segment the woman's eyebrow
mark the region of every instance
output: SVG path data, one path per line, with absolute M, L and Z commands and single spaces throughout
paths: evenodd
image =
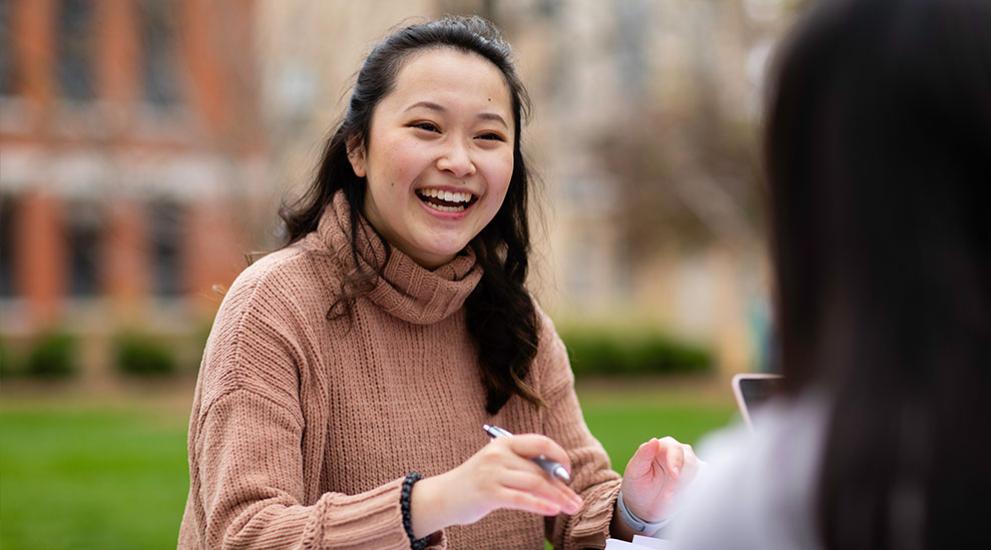
M 447 109 L 441 105 L 428 101 L 419 101 L 406 108 L 403 112 L 407 112 L 416 108 L 424 108 L 441 113 L 446 113 Z M 484 120 L 489 120 L 501 123 L 504 127 L 508 129 L 509 125 L 501 115 L 493 112 L 483 112 L 478 114 L 476 118 Z
M 477 118 L 485 120 L 490 120 L 501 123 L 508 130 L 509 126 L 505 120 L 499 114 L 488 112 L 483 112 L 478 115 Z

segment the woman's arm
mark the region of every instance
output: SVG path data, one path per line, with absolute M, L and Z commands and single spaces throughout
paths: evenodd
M 344 548 L 351 549 L 408 548 L 409 543 L 403 528 L 399 505 L 401 478 L 356 496 L 326 492 L 312 505 L 302 505 L 304 495 L 301 448 L 302 426 L 294 415 L 282 406 L 252 390 L 238 389 L 217 398 L 203 415 L 195 440 L 191 444 L 191 498 L 196 498 L 202 510 L 197 526 L 203 546 L 210 548 Z
M 308 361 L 304 354 L 305 320 L 282 285 L 272 283 L 265 259 L 249 268 L 232 287 L 218 313 L 199 375 L 189 434 L 190 492 L 179 541 L 180 548 L 409 548 L 409 542 L 404 529 L 400 509 L 401 478 L 353 496 L 339 493 L 313 494 L 314 484 L 304 476 L 320 474 L 305 466 L 320 461 L 323 457 L 303 457 L 302 442 L 306 430 L 323 429 L 327 426 L 307 426 L 299 399 L 299 386 Z

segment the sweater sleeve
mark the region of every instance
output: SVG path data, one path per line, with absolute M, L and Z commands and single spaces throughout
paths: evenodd
M 267 549 L 409 549 L 409 542 L 403 527 L 400 506 L 401 478 L 359 494 L 324 493 L 312 502 L 306 502 L 302 440 L 306 427 L 298 396 L 298 365 L 305 360 L 293 335 L 292 322 L 283 315 L 278 296 L 241 288 L 234 291 L 220 311 L 204 357 L 189 438 L 190 484 L 190 508 L 197 512 L 188 516 L 190 536 L 180 536 L 180 548 Z M 432 548 L 443 548 L 446 544 L 443 533 L 437 533 Z
M 545 388 L 542 395 L 546 405 L 543 427 L 544 434 L 558 442 L 567 452 L 572 463 L 572 489 L 582 497 L 585 505 L 576 515 L 563 515 L 545 519 L 546 536 L 556 548 L 568 550 L 590 548 L 604 548 L 608 536 L 616 499 L 620 489 L 621 477 L 611 469 L 607 453 L 587 428 L 574 388 L 574 379 L 565 347 L 549 318 L 541 312 L 542 323 L 537 363 L 541 371 L 541 386 Z
M 269 399 L 249 390 L 235 390 L 217 399 L 205 414 L 195 444 L 195 470 L 204 517 L 202 540 L 207 548 L 290 548 L 307 549 L 330 548 L 352 549 L 409 548 L 409 543 L 402 525 L 399 502 L 402 478 L 360 494 L 325 493 L 313 505 L 303 506 L 302 461 L 300 446 L 302 428 L 293 416 Z

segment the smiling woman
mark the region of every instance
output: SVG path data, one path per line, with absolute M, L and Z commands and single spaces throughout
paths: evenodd
M 545 537 L 559 548 L 602 547 L 608 535 L 629 538 L 633 531 L 659 528 L 676 490 L 692 477 L 697 462 L 690 448 L 670 438 L 648 440 L 636 450 L 622 481 L 581 416 L 566 351 L 551 322 L 536 306 L 525 286 L 530 242 L 527 220 L 528 171 L 520 151 L 520 129 L 528 103 L 510 59 L 510 50 L 495 28 L 480 18 L 447 18 L 398 30 L 378 44 L 362 65 L 343 120 L 328 142 L 317 176 L 302 200 L 281 212 L 289 233 L 287 246 L 250 266 L 231 287 L 216 318 L 199 374 L 189 431 L 190 490 L 179 539 L 180 548 L 542 548 Z M 534 458 L 557 462 L 569 472 L 570 484 L 545 474 Z M 498 425 L 517 435 L 489 441 L 482 424 Z
M 422 266 L 432 268 L 448 263 L 493 219 L 503 203 L 513 170 L 513 128 L 505 122 L 512 119 L 511 92 L 499 69 L 480 55 L 447 48 L 437 48 L 414 54 L 403 65 L 397 76 L 393 91 L 377 105 L 366 144 L 353 142 L 349 150 L 349 158 L 355 174 L 368 180 L 363 214 L 379 234 Z

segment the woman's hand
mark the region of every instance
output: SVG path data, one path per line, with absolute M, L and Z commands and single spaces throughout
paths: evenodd
M 699 462 L 690 445 L 682 444 L 671 437 L 665 437 L 659 440 L 654 438 L 642 444 L 628 463 L 622 480 L 622 490 L 624 502 L 629 510 L 640 519 L 650 522 L 657 522 L 669 516 L 673 497 L 694 478 L 699 466 Z
M 414 535 L 419 538 L 451 525 L 472 524 L 497 509 L 514 509 L 547 516 L 576 513 L 582 506 L 582 499 L 560 480 L 549 475 L 530 459 L 541 455 L 563 465 L 570 474 L 571 468 L 570 461 L 564 450 L 552 440 L 542 435 L 522 434 L 493 440 L 461 465 L 443 474 L 421 480 L 415 484 L 411 495 L 410 510 Z

